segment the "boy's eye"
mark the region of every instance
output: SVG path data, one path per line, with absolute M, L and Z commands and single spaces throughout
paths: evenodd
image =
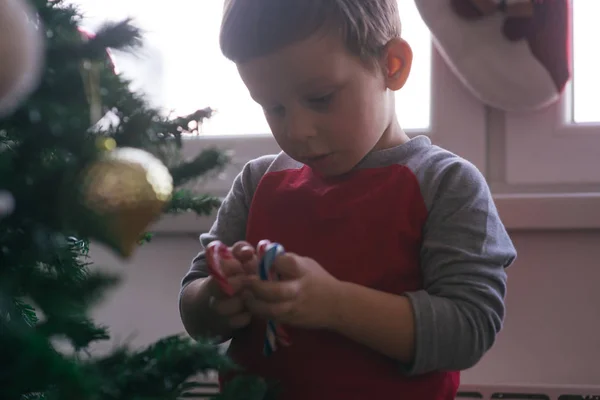
M 320 106 L 320 107 L 328 105 L 331 101 L 333 97 L 333 93 L 322 96 L 314 97 L 309 99 L 309 103 L 314 106 Z
M 264 108 L 265 113 L 268 115 L 277 116 L 281 116 L 285 114 L 285 108 L 282 106 L 276 106 L 272 107 Z

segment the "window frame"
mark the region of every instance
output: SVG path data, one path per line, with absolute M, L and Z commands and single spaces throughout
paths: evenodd
M 409 135 L 427 134 L 437 144 L 457 153 L 473 162 L 488 179 L 496 206 L 506 228 L 510 231 L 527 231 L 594 230 L 600 229 L 600 191 L 594 190 L 595 185 L 524 184 L 511 183 L 506 178 L 508 167 L 511 162 L 509 148 L 506 143 L 514 132 L 515 116 L 485 107 L 470 94 L 450 69 L 433 45 L 432 64 L 431 131 L 412 131 Z M 235 151 L 234 160 L 227 173 L 218 180 L 208 180 L 203 184 L 195 185 L 194 189 L 200 192 L 223 196 L 227 193 L 234 178 L 244 163 L 257 156 L 278 151 L 276 143 L 270 135 L 242 135 L 238 136 L 207 136 L 188 139 L 184 145 L 184 155 L 191 156 L 207 147 L 214 146 Z M 198 217 L 188 213 L 164 216 L 152 227 L 152 231 L 161 234 L 184 234 L 197 235 L 210 229 L 215 218 L 215 214 L 209 217 Z M 567 107 L 564 99 L 559 103 L 529 117 L 529 124 L 555 122 L 553 136 L 572 134 L 564 129 L 574 128 L 564 123 L 564 113 L 558 114 L 559 107 Z M 598 131 L 596 126 L 578 126 L 580 136 Z M 530 151 L 525 155 L 530 159 Z
M 600 184 L 600 168 L 588 168 L 600 160 L 600 124 L 576 124 L 568 121 L 572 86 L 569 83 L 559 101 L 539 111 L 529 114 L 507 113 L 506 118 L 506 183 L 513 185 L 575 185 Z M 534 164 L 531 156 L 536 150 Z
M 571 88 L 569 84 L 560 100 L 543 110 L 527 115 L 496 112 L 495 127 L 489 130 L 489 134 L 498 133 L 497 137 L 490 137 L 489 141 L 495 145 L 490 146 L 489 163 L 492 167 L 490 179 L 496 205 L 505 224 L 509 230 L 540 231 L 583 230 L 600 230 L 600 171 L 584 167 L 598 163 L 600 150 L 600 124 L 577 124 L 569 122 Z
M 573 100 L 574 94 L 573 75 L 565 88 L 558 101 L 533 113 L 507 113 L 505 121 L 505 149 L 506 165 L 505 178 L 508 185 L 534 186 L 547 185 L 557 187 L 557 192 L 588 192 L 589 185 L 600 185 L 600 168 L 589 168 L 600 159 L 600 123 L 575 123 L 573 118 L 574 108 Z M 571 40 L 574 40 L 573 21 L 569 24 L 571 31 Z M 571 57 L 570 71 L 574 71 L 573 57 Z M 532 156 L 536 150 L 536 163 L 531 162 Z M 575 43 L 571 43 L 571 49 L 575 49 Z M 559 187 L 568 185 L 566 190 Z M 575 15 L 571 12 L 571 18 Z
M 497 206 L 506 226 L 513 230 L 600 230 L 600 168 L 592 168 L 600 159 L 600 123 L 573 123 L 573 79 L 570 80 L 557 102 L 535 112 L 527 113 L 505 113 L 498 110 L 488 110 L 488 155 L 489 179 Z M 574 71 L 574 64 L 569 67 Z

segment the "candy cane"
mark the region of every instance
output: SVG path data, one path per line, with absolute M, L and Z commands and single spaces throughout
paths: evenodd
M 277 256 L 285 253 L 284 248 L 279 244 L 266 241 L 262 241 L 257 245 L 258 255 L 260 259 L 259 268 L 259 273 L 260 279 L 264 281 L 269 280 L 280 280 L 279 274 L 274 274 L 271 268 Z M 277 350 L 277 344 L 284 346 L 290 346 L 289 336 L 282 326 L 271 320 L 267 320 L 266 331 L 263 352 L 265 356 L 270 356 L 273 352 Z
M 232 287 L 227 279 L 224 275 L 221 268 L 221 259 L 219 255 L 219 248 L 225 245 L 218 241 L 212 241 L 207 247 L 205 252 L 205 256 L 209 272 L 213 278 L 217 283 L 222 291 L 229 296 L 233 296 L 234 292 Z

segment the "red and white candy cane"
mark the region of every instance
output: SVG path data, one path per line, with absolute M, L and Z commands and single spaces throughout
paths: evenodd
M 210 243 L 207 247 L 205 252 L 205 256 L 209 272 L 213 278 L 217 283 L 222 291 L 229 296 L 233 296 L 234 292 L 228 280 L 223 273 L 221 266 L 221 258 L 220 253 L 222 253 L 225 245 L 219 241 L 215 241 Z
M 272 271 L 272 266 L 277 256 L 281 255 L 285 252 L 284 248 L 279 244 L 266 241 L 262 241 L 258 244 L 257 249 L 259 260 L 259 275 L 262 280 L 278 280 L 281 278 Z M 291 344 L 289 337 L 287 333 L 282 326 L 271 320 L 267 320 L 267 324 L 263 352 L 266 356 L 270 356 L 273 352 L 277 350 L 277 345 L 288 346 Z

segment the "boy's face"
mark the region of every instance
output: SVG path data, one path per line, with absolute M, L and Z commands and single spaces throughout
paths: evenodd
M 369 68 L 355 56 L 349 53 L 341 39 L 333 35 L 315 35 L 306 40 L 292 44 L 274 53 L 239 64 L 238 70 L 251 95 L 263 108 L 274 137 L 282 150 L 296 160 L 309 166 L 321 174 L 327 176 L 335 176 L 351 171 L 371 150 L 391 147 L 402 143 L 408 139 L 396 122 L 393 92 L 402 86 L 408 76 L 412 54 L 406 42 L 398 39 L 388 46 L 387 52 L 395 57 L 395 63 L 389 63 L 387 57 L 383 67 Z M 389 65 L 400 65 L 402 71 L 390 70 Z

